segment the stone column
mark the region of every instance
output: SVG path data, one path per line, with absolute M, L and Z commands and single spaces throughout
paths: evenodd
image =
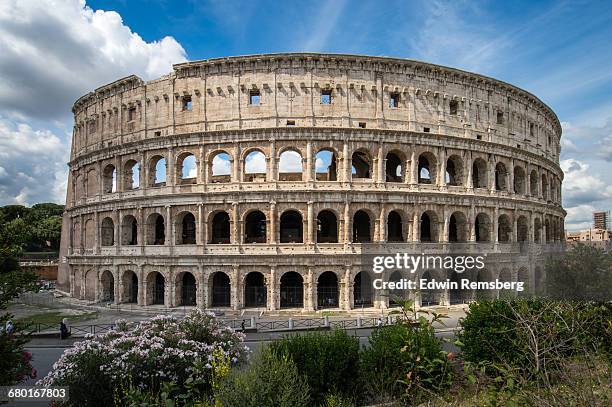
M 351 242 L 350 219 L 350 207 L 348 202 L 345 202 L 344 211 L 343 229 L 344 235 L 344 243 L 346 244 Z
M 173 148 L 167 148 L 166 171 L 166 186 L 171 186 L 175 185 L 175 181 L 176 173 L 175 169 L 174 150 Z
M 115 242 L 116 254 L 119 255 L 121 251 L 122 238 L 121 231 L 122 218 L 121 213 L 121 209 L 113 211 L 116 213 L 115 218 L 116 218 L 115 229 Z
M 206 184 L 208 176 L 207 165 L 205 161 L 205 155 L 204 146 L 200 146 L 199 150 L 199 154 L 196 162 L 197 174 L 197 184 Z
M 145 281 L 145 276 L 144 278 L 145 272 L 144 267 L 142 264 L 138 266 L 137 277 L 138 275 L 138 286 L 137 305 L 144 306 L 146 303 L 146 299 L 145 292 L 146 288 Z
M 421 211 L 419 209 L 416 205 L 414 209 L 413 220 L 413 232 L 412 241 L 415 242 L 420 242 L 420 216 L 419 212 Z
M 517 242 L 518 240 L 518 215 L 516 210 L 514 210 L 513 215 L 512 223 L 513 227 L 511 239 L 512 242 Z
M 385 203 L 381 203 L 379 217 L 379 231 L 378 240 L 379 242 L 383 242 L 387 241 L 387 230 L 386 225 L 387 227 L 386 216 L 386 207 Z
M 488 173 L 489 171 L 488 178 L 490 183 L 489 187 L 491 192 L 495 192 L 496 188 L 495 169 L 495 163 L 493 157 L 489 157 L 488 166 Z
M 416 147 L 412 146 L 411 158 L 410 167 L 410 185 L 412 186 L 416 186 L 418 182 L 418 165 L 415 148 Z
M 439 156 L 440 158 L 439 169 L 439 178 L 438 176 L 439 183 L 438 185 L 443 189 L 447 188 L 446 187 L 446 149 L 444 148 L 440 148 L 440 152 Z
M 468 220 L 469 224 L 469 242 L 475 242 L 476 240 L 475 219 L 475 207 L 472 205 L 470 209 L 469 218 Z
M 473 165 L 472 154 L 470 150 L 467 155 L 466 159 L 467 163 L 467 171 L 465 172 L 467 175 L 466 184 L 468 191 L 474 190 L 473 189 L 474 185 L 473 184 Z
M 271 138 L 270 145 L 270 151 L 269 156 L 267 160 L 268 168 L 268 177 L 269 181 L 276 181 L 277 179 L 277 167 L 276 169 L 277 164 L 276 155 L 275 140 Z
M 352 309 L 351 292 L 351 282 L 350 280 L 351 266 L 346 265 L 344 276 L 342 279 L 343 283 L 343 300 L 340 307 L 344 310 L 349 311 Z
M 307 203 L 308 207 L 307 218 L 307 237 L 305 242 L 308 244 L 312 244 L 312 243 L 316 242 L 316 238 L 314 238 L 314 222 L 315 224 L 314 214 L 313 201 L 308 201 Z
M 278 309 L 277 304 L 277 292 L 276 275 L 276 271 L 275 267 L 271 266 L 270 271 L 269 278 L 267 282 L 267 307 L 269 311 L 275 311 Z
M 205 229 L 203 223 L 204 225 L 203 218 L 203 206 L 202 202 L 197 204 L 198 210 L 197 217 L 196 240 L 196 244 L 199 245 L 203 245 L 205 242 L 204 231 Z
M 99 222 L 99 214 L 97 210 L 94 213 L 94 223 L 95 227 L 94 242 L 94 251 L 93 249 L 94 254 L 99 255 L 100 253 L 100 238 L 101 228 Z
M 493 226 L 493 228 L 492 232 L 494 237 L 493 241 L 496 245 L 499 241 L 498 228 L 498 226 L 499 208 L 496 206 L 494 210 L 493 218 L 492 222 Z
M 238 202 L 232 202 L 232 225 L 233 227 L 231 231 L 231 235 L 233 236 L 232 240 L 232 244 L 241 244 L 243 241 L 242 235 L 241 237 L 240 232 L 239 223 L 240 225 L 239 213 Z
M 343 147 L 343 170 L 344 174 L 343 177 L 343 181 L 348 184 L 351 180 L 351 158 L 349 155 L 349 151 L 348 142 L 344 140 Z
M 514 181 L 514 159 L 510 158 L 510 167 L 508 170 L 508 178 L 507 176 L 508 182 L 508 192 L 515 194 Z
M 439 241 L 444 243 L 448 243 L 449 241 L 449 232 L 450 214 L 448 209 L 446 205 L 444 205 L 443 212 L 443 218 L 442 235 Z
M 205 282 L 205 271 L 204 266 L 201 264 L 197 266 L 199 271 L 198 276 L 196 294 L 196 303 L 198 309 L 203 310 L 207 308 L 208 304 L 208 295 L 207 285 Z
M 120 273 L 116 272 L 112 273 L 113 277 L 113 283 L 114 281 L 113 288 L 114 299 L 113 303 L 116 305 L 120 303 L 121 290 L 121 286 Z
M 276 240 L 277 235 L 276 226 L 277 221 L 276 206 L 276 202 L 271 200 L 270 205 L 270 212 L 269 217 L 270 215 L 269 224 L 269 233 L 270 235 L 268 241 L 269 239 L 270 244 L 276 244 L 277 242 L 277 238 Z
M 379 142 L 377 158 L 377 181 L 380 185 L 386 181 L 385 172 L 385 166 L 384 168 L 385 159 L 383 155 L 384 150 L 382 141 L 380 142 Z
M 313 175 L 313 160 L 312 147 L 312 143 L 309 139 L 307 142 L 306 149 L 306 173 L 305 180 L 306 182 L 310 182 L 316 179 L 316 175 L 314 178 Z
M 316 289 L 315 283 L 314 285 L 312 268 L 308 267 L 307 275 L 304 284 L 306 291 L 306 295 L 304 299 L 304 304 L 307 311 L 313 311 L 317 308 L 315 307 Z
M 144 255 L 145 233 L 145 224 L 143 216 L 143 212 L 142 207 L 138 207 L 137 210 L 137 223 L 138 221 L 137 230 L 137 243 L 140 249 L 141 256 L 142 255 Z
M 234 264 L 232 267 L 231 295 L 231 305 L 233 310 L 237 310 L 241 308 L 241 304 L 240 293 L 241 293 L 240 288 L 241 285 L 239 281 L 239 265 Z

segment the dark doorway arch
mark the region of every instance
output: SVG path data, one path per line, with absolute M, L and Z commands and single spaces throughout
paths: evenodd
M 212 307 L 227 307 L 231 306 L 231 289 L 230 280 L 226 273 L 221 272 L 217 272 L 213 275 L 212 282 Z
M 303 224 L 302 217 L 300 213 L 296 211 L 291 210 L 283 213 L 280 218 L 280 243 L 303 243 Z
M 397 211 L 392 211 L 388 213 L 387 222 L 387 242 L 400 242 L 404 241 L 403 230 L 403 224 L 401 215 Z
M 115 298 L 114 287 L 114 276 L 109 270 L 105 270 L 102 274 L 101 279 L 102 286 L 102 290 L 101 301 L 114 302 Z
M 280 280 L 280 308 L 302 308 L 304 305 L 303 296 L 304 292 L 302 276 L 296 272 L 288 272 L 283 274 Z
M 251 272 L 247 274 L 245 281 L 244 298 L 245 307 L 265 307 L 267 303 L 267 293 L 264 275 L 259 272 Z
M 245 226 L 245 243 L 266 243 L 266 216 L 260 211 L 254 211 L 249 213 L 246 217 Z
M 182 217 L 181 226 L 182 226 L 181 231 L 181 239 L 180 244 L 196 244 L 196 222 L 195 217 L 192 213 L 188 212 Z
M 155 272 L 155 277 L 152 282 L 153 283 L 152 298 L 152 304 L 157 305 L 165 305 L 165 280 L 162 274 L 158 272 Z
M 354 307 L 373 307 L 373 291 L 372 280 L 368 273 L 364 271 L 361 271 L 355 276 L 353 289 L 354 299 Z
M 371 242 L 371 235 L 370 218 L 368 214 L 362 210 L 358 210 L 355 214 L 353 218 L 353 243 L 364 243 Z
M 181 304 L 184 306 L 196 306 L 196 280 L 193 274 L 188 272 L 184 272 L 182 277 L 181 286 Z
M 230 244 L 230 218 L 227 212 L 223 211 L 214 215 L 212 220 L 211 235 L 211 244 Z
M 326 271 L 319 276 L 317 284 L 317 302 L 318 308 L 331 308 L 338 307 L 339 302 L 338 289 L 338 280 L 336 274 L 330 271 Z
M 331 211 L 327 210 L 322 210 L 317 216 L 317 243 L 338 243 L 338 232 L 337 219 L 335 214 Z

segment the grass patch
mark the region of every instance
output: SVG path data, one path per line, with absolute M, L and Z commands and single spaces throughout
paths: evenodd
M 59 324 L 63 318 L 67 318 L 70 324 L 72 324 L 92 319 L 97 317 L 97 312 L 89 312 L 81 314 L 73 314 L 71 315 L 65 314 L 59 311 L 50 311 L 32 315 L 22 318 L 16 320 L 16 323 L 22 326 L 26 326 L 40 324 L 59 325 Z

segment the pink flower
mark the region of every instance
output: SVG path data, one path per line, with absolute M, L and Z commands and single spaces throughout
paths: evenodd
M 37 376 L 37 370 L 34 368 L 33 367 L 31 373 L 30 377 L 33 379 L 35 379 Z
M 447 355 L 447 361 L 448 359 L 450 361 L 454 359 L 454 354 L 451 352 L 450 351 Z
M 30 352 L 26 351 L 25 350 L 22 354 L 23 358 L 26 362 L 30 361 L 32 356 Z

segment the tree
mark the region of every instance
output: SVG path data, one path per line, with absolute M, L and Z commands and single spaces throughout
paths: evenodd
M 607 253 L 600 249 L 590 246 L 579 244 L 568 251 L 562 256 L 557 256 L 548 261 L 546 268 L 546 294 L 552 298 L 594 301 L 612 301 L 612 253 Z

